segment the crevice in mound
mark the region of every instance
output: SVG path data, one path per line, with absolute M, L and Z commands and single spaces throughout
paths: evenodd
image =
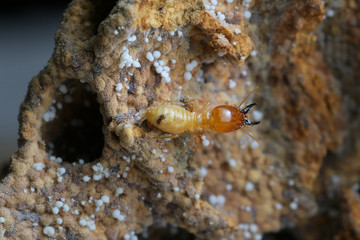
M 63 161 L 68 162 L 75 162 L 82 159 L 86 162 L 91 162 L 101 156 L 102 151 L 104 144 L 104 137 L 102 131 L 103 122 L 98 103 L 96 98 L 97 96 L 90 86 L 77 80 L 71 79 L 61 84 L 55 92 L 55 97 L 48 111 L 43 115 L 43 124 L 41 128 L 42 137 L 45 142 L 47 152 L 51 160 L 59 162 Z
M 287 229 L 283 229 L 278 232 L 273 232 L 264 234 L 262 238 L 262 240 L 300 240 L 300 239 L 296 233 L 295 230 L 286 228 Z
M 138 234 L 138 236 L 139 240 L 169 240 L 167 239 L 176 240 L 193 240 L 197 239 L 195 236 L 184 229 L 178 227 L 174 225 L 170 225 L 164 222 L 159 222 L 154 224 L 150 227 L 144 230 L 142 233 Z

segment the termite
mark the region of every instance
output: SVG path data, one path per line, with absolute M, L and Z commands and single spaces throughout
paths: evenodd
M 174 135 L 175 137 L 184 132 L 202 132 L 207 131 L 219 133 L 226 133 L 242 129 L 246 126 L 250 126 L 259 124 L 259 121 L 252 121 L 248 119 L 247 114 L 252 107 L 257 103 L 253 103 L 241 109 L 242 105 L 247 99 L 256 89 L 253 89 L 247 96 L 238 106 L 224 105 L 219 105 L 208 111 L 198 112 L 191 112 L 180 106 L 173 104 L 150 107 L 146 110 L 145 117 L 150 124 L 167 133 Z M 244 130 L 244 132 L 258 142 L 254 137 Z

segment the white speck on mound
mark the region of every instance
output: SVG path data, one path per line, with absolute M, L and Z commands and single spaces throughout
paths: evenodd
M 120 187 L 116 188 L 115 196 L 117 197 L 123 193 L 124 192 L 124 188 Z
M 229 82 L 229 88 L 231 89 L 235 87 L 236 87 L 236 82 L 234 80 L 230 79 Z
M 162 41 L 162 37 L 160 36 L 158 36 L 157 39 L 158 41 Z
M 146 57 L 148 60 L 152 62 L 153 60 L 154 62 L 154 58 L 152 53 L 151 52 L 147 52 Z
M 297 203 L 293 201 L 294 202 L 291 202 L 289 206 L 291 210 L 296 210 L 298 208 L 298 204 Z
M 133 63 L 133 65 L 132 63 L 133 67 L 138 68 L 142 67 L 141 66 L 140 62 L 139 62 L 137 58 Z
M 110 201 L 110 197 L 106 195 L 103 195 L 105 196 L 101 196 L 103 197 L 101 198 L 104 203 L 109 203 Z
M 241 33 L 241 29 L 237 28 L 236 27 L 235 32 L 236 34 L 240 34 Z
M 64 212 L 68 212 L 70 209 L 71 208 L 67 205 L 69 204 L 64 204 L 63 209 Z
M 200 199 L 200 194 L 195 194 L 195 199 Z
M 263 116 L 263 113 L 261 111 L 257 110 L 253 110 L 252 114 L 255 121 L 258 121 L 262 120 Z
M 231 167 L 236 167 L 237 163 L 236 160 L 231 158 L 232 159 L 228 159 L 228 162 Z
M 281 203 L 277 203 L 276 202 L 275 207 L 277 210 L 281 210 L 282 208 L 282 204 Z
M 217 0 L 211 0 L 211 4 L 213 5 L 217 5 Z
M 201 167 L 200 170 L 201 175 L 204 177 L 207 175 L 207 169 L 205 167 Z
M 245 185 L 245 191 L 249 192 L 254 190 L 255 187 L 253 183 L 249 181 L 247 181 Z
M 231 2 L 232 4 L 233 0 L 226 0 L 226 2 L 230 4 Z
M 60 218 L 57 218 L 57 222 L 58 224 L 62 224 L 63 222 L 64 221 Z
M 251 53 L 251 56 L 256 56 L 257 55 L 257 51 L 255 50 L 254 49 Z
M 251 16 L 252 15 L 250 11 L 246 10 L 245 10 L 244 14 L 245 18 L 249 19 Z
M 46 226 L 43 230 L 43 233 L 48 236 L 50 237 L 54 235 L 55 234 L 55 230 L 54 228 L 50 226 Z
M 60 201 L 56 201 L 55 206 L 55 207 L 60 208 L 64 206 L 64 203 Z
M 179 191 L 179 187 L 175 187 L 173 188 L 174 192 L 178 192 Z
M 41 171 L 43 169 L 44 165 L 41 163 L 34 163 L 32 166 L 32 168 L 38 171 Z
M 92 179 L 88 176 L 84 176 L 83 179 L 84 182 L 88 182 Z
M 161 193 L 158 193 L 157 196 L 158 199 L 161 199 L 162 196 Z
M 118 30 L 114 30 L 114 34 L 117 35 L 119 34 Z
M 160 58 L 161 54 L 161 52 L 159 51 L 154 51 L 153 53 L 153 57 L 156 59 Z
M 227 184 L 226 186 L 226 190 L 231 191 L 233 187 L 232 184 Z
M 253 140 L 250 145 L 251 150 L 252 149 L 255 149 L 259 147 L 259 143 L 257 141 Z
M 171 165 L 169 168 L 168 166 L 168 170 L 170 173 L 174 172 L 174 169 Z
M 185 72 L 184 75 L 184 79 L 188 81 L 189 80 L 192 78 L 192 74 L 189 72 Z
M 335 13 L 336 12 L 332 9 L 328 9 L 326 15 L 329 17 L 334 17 Z
M 5 222 L 5 218 L 4 217 L 0 217 L 0 223 L 4 223 Z
M 130 42 L 136 41 L 137 38 L 134 34 L 132 37 L 131 35 L 128 39 L 129 43 Z
M 67 87 L 65 85 L 61 84 L 59 88 L 59 91 L 64 94 L 66 94 L 68 91 Z
M 55 215 L 59 213 L 59 208 L 55 207 L 53 207 L 52 210 L 53 214 L 55 214 Z

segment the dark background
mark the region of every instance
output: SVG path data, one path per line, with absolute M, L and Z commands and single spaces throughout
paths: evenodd
M 61 22 L 63 13 L 70 1 L 55 1 L 2 1 L 0 11 L 0 90 L 0 168 L 4 166 L 9 160 L 11 155 L 17 150 L 18 122 L 17 118 L 20 104 L 24 99 L 29 81 L 46 65 L 51 56 L 54 46 L 54 36 Z

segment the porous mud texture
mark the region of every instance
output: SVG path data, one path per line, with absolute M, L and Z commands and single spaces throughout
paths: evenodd
M 360 239 L 359 171 L 360 163 L 359 83 L 360 71 L 358 65 L 360 56 L 359 3 L 349 0 L 324 2 L 320 0 L 234 1 L 103 1 L 75 0 L 69 5 L 55 39 L 55 50 L 47 65 L 30 83 L 28 92 L 20 110 L 19 151 L 12 156 L 11 169 L 0 185 L 0 234 L 8 239 L 254 239 Z M 185 133 L 176 138 L 165 138 L 166 134 L 146 123 L 144 113 L 149 106 L 173 103 L 198 110 L 208 103 L 238 105 L 256 86 L 260 87 L 244 104 L 256 102 L 258 106 L 250 111 L 249 118 L 262 123 L 246 130 L 260 140 L 260 145 L 242 131 L 225 134 L 203 133 Z

